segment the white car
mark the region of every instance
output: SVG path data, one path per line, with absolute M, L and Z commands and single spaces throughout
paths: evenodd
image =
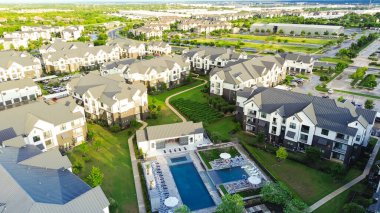
M 328 92 L 329 94 L 333 94 L 333 89 L 329 89 Z

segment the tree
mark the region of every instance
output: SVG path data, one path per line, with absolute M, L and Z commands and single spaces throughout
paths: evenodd
M 222 199 L 222 203 L 217 206 L 216 213 L 243 213 L 244 211 L 244 204 L 243 200 L 241 196 L 237 194 L 232 195 L 228 194 L 229 195 L 225 195 Z
M 307 148 L 306 149 L 306 159 L 310 162 L 314 162 L 316 163 L 320 161 L 321 156 L 321 152 L 319 148 L 315 147 L 309 147 Z
M 3 50 L 4 50 L 4 45 L 2 44 L 0 44 L 0 51 Z
M 98 36 L 97 40 L 107 40 L 108 39 L 108 35 L 105 33 L 100 33 Z
M 263 132 L 261 130 L 257 135 L 257 142 L 260 143 L 264 143 L 265 139 L 265 136 Z
M 99 151 L 100 146 L 101 148 L 102 143 L 102 139 L 98 137 L 94 140 L 94 141 L 93 145 L 96 151 Z
M 364 106 L 365 104 L 365 109 L 373 109 L 374 107 L 374 103 L 372 99 L 368 99 L 366 100 Z
M 191 211 L 186 205 L 182 205 L 182 206 L 176 209 L 175 209 L 174 213 L 191 213 Z
M 339 96 L 337 100 L 337 101 L 342 102 L 345 100 L 343 96 Z
M 275 182 L 271 182 L 263 186 L 263 187 L 261 190 L 261 192 L 263 200 L 268 202 L 280 205 L 284 205 L 291 199 L 292 195 L 290 192 L 290 191 L 284 184 L 280 182 L 276 183 Z
M 93 166 L 90 173 L 86 179 L 86 182 L 93 188 L 102 184 L 104 175 L 98 167 L 95 167 Z
M 284 213 L 304 213 L 308 207 L 305 203 L 299 200 L 294 198 L 289 202 L 287 202 L 285 206 Z
M 287 150 L 283 147 L 279 147 L 279 148 L 276 152 L 276 156 L 279 161 L 281 161 L 286 159 L 288 155 Z
M 284 34 L 284 33 L 283 29 L 281 29 L 277 32 L 280 34 Z
M 295 32 L 292 30 L 291 32 L 290 30 L 290 35 L 294 35 Z
M 326 35 L 329 35 L 329 33 L 330 32 L 326 31 L 325 30 L 324 35 L 328 36 Z
M 305 35 L 306 32 L 303 30 L 301 31 L 301 35 Z
M 365 213 L 366 211 L 363 206 L 360 205 L 356 203 L 348 203 L 344 205 L 343 210 L 344 213 Z
M 79 146 L 80 150 L 82 153 L 82 157 L 86 157 L 89 151 L 89 148 L 87 143 L 85 143 Z

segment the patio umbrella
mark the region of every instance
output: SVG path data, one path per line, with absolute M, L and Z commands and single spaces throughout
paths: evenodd
M 172 208 L 170 207 L 174 207 L 179 204 L 177 203 L 179 202 L 177 198 L 175 197 L 170 197 L 166 199 L 165 200 L 164 202 L 165 206 Z
M 221 158 L 225 160 L 232 158 L 230 157 L 232 156 L 228 153 L 222 153 L 220 154 L 220 158 Z
M 260 178 L 257 176 L 250 176 L 248 179 L 248 180 L 251 184 L 256 185 L 261 183 L 261 178 Z

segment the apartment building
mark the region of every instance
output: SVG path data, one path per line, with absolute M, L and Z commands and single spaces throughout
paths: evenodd
M 281 57 L 283 57 L 286 63 L 286 69 L 287 73 L 312 73 L 315 61 L 313 57 L 309 55 L 305 55 L 290 53 L 286 53 L 281 55 Z
M 87 75 L 79 78 L 72 79 L 67 85 L 67 91 L 69 92 L 79 105 L 83 106 L 87 117 L 91 119 L 104 121 L 107 125 L 112 125 L 116 124 L 122 127 L 128 126 L 133 119 L 145 119 L 148 113 L 148 109 L 147 88 L 142 84 L 137 82 L 132 84 L 126 84 L 124 78 L 117 74 L 116 75 L 102 76 L 91 73 Z
M 184 53 L 184 57 L 185 57 L 189 60 L 191 64 L 191 68 L 195 71 L 201 74 L 207 74 L 215 67 L 222 67 L 226 66 L 229 62 L 233 62 L 242 59 L 247 59 L 247 54 L 244 52 L 239 52 L 241 53 L 235 52 L 232 48 L 210 47 L 200 47 L 198 48 L 194 48 Z
M 279 33 L 281 32 L 286 35 L 294 34 L 297 35 L 306 34 L 310 33 L 312 35 L 324 35 L 326 31 L 327 33 L 328 31 L 329 35 L 334 34 L 340 35 L 338 34 L 344 33 L 344 27 L 340 26 L 324 25 L 318 25 L 300 24 L 296 24 L 274 23 L 264 24 L 258 23 L 256 23 L 251 25 L 250 31 L 254 33 L 255 32 L 264 30 L 265 32 L 268 30 L 272 33 Z
M 4 50 L 17 49 L 24 48 L 25 50 L 28 46 L 28 39 L 18 38 L 0 38 L 0 44 L 2 44 Z
M 35 145 L 40 149 L 44 151 L 58 146 L 62 150 L 69 149 L 82 143 L 86 139 L 87 131 L 83 108 L 80 107 L 66 99 L 51 105 L 38 101 L 6 110 L 0 111 L 0 116 L 5 122 L 0 122 L 0 135 L 4 136 L 2 141 L 17 137 L 21 137 L 25 144 Z
M 15 80 L 27 78 L 37 78 L 41 76 L 42 70 L 41 61 L 37 58 L 33 56 L 26 52 L 20 52 L 10 50 L 6 51 L 0 51 L 0 82 L 12 80 Z
M 155 22 L 151 22 L 149 23 L 144 25 L 144 27 L 160 31 L 170 30 L 170 24 L 168 23 Z
M 171 54 L 171 47 L 168 43 L 160 41 L 152 41 L 147 44 L 147 51 L 149 54 L 160 55 L 167 55 Z
M 106 45 L 118 48 L 119 48 L 120 56 L 120 58 L 138 58 L 143 56 L 146 55 L 146 47 L 145 43 L 135 40 L 131 39 L 117 38 L 118 39 L 114 39 Z
M 360 108 L 355 108 L 355 106 L 348 102 L 342 103 L 336 100 L 324 98 L 272 88 L 259 87 L 256 89 L 250 88 L 246 88 L 238 92 L 237 97 L 237 103 L 238 109 L 237 117 L 242 123 L 244 130 L 255 133 L 264 132 L 269 142 L 296 151 L 303 151 L 308 147 L 313 146 L 319 148 L 324 158 L 344 163 L 348 165 L 357 159 L 360 153 L 361 147 L 366 147 L 378 112 Z
M 61 32 L 61 38 L 66 41 L 75 40 L 77 40 L 82 34 L 84 30 L 84 27 L 82 26 L 71 26 L 64 28 Z
M 153 157 L 159 155 L 174 153 L 178 150 L 179 151 L 184 150 L 195 150 L 199 144 L 204 142 L 204 132 L 203 126 L 201 122 L 197 123 L 194 123 L 191 121 L 186 122 L 170 124 L 154 126 L 150 126 L 142 130 L 138 130 L 136 133 L 136 139 L 138 147 L 145 154 L 149 157 Z
M 123 58 L 125 59 L 115 60 L 117 61 L 108 62 L 104 63 L 100 68 L 100 74 L 103 76 L 117 74 L 124 74 L 131 64 L 135 63 L 139 60 L 132 58 Z
M 283 80 L 286 76 L 286 72 L 284 59 L 278 56 L 266 56 L 262 57 L 239 61 L 229 64 L 222 68 L 214 68 L 210 73 L 210 93 L 224 97 L 227 101 L 234 102 L 236 101 L 236 92 L 247 87 L 253 87 L 258 86 L 271 87 L 275 86 Z
M 187 31 L 191 31 L 191 30 L 197 33 L 205 33 L 207 34 L 213 31 L 218 30 L 231 30 L 232 28 L 232 24 L 228 22 L 222 21 L 199 20 L 195 19 L 188 19 L 181 21 L 178 25 L 178 29 L 180 30 Z
M 79 49 L 86 49 L 92 47 L 94 47 L 93 43 L 89 42 L 88 43 L 78 42 L 66 42 L 61 39 L 55 39 L 54 41 L 48 44 L 44 45 L 42 45 L 39 49 L 39 53 L 41 54 L 48 53 L 52 53 L 62 51 L 74 50 Z
M 67 156 L 62 156 L 58 149 L 53 149 L 43 152 L 34 145 L 25 145 L 22 138 L 16 137 L 4 142 L 0 148 L 0 196 L 1 204 L 0 209 L 4 212 L 44 213 L 59 212 L 74 212 L 91 213 L 96 212 L 109 213 L 109 204 L 110 204 L 100 186 L 92 188 L 77 176 L 71 172 L 71 163 Z
M 108 46 L 93 46 L 95 47 L 79 48 L 72 48 L 66 49 L 59 51 L 43 53 L 42 57 L 47 73 L 54 72 L 65 73 L 74 72 L 80 70 L 91 70 L 98 69 L 103 63 L 120 59 L 120 54 L 119 49 L 114 47 Z
M 61 33 L 64 28 L 65 27 L 59 26 L 48 26 L 42 25 L 40 26 L 21 26 L 21 30 L 22 32 L 43 31 L 47 32 L 51 34 L 52 33 Z
M 129 82 L 140 82 L 144 83 L 148 87 L 159 87 L 161 83 L 165 83 L 169 87 L 176 85 L 184 81 L 190 73 L 190 63 L 186 59 L 181 56 L 177 55 L 171 56 L 163 56 L 148 60 L 139 61 L 135 63 L 131 64 L 124 74 L 125 79 Z
M 4 32 L 3 35 L 4 38 L 14 38 L 30 40 L 35 41 L 40 39 L 40 38 L 44 40 L 50 40 L 51 38 L 51 33 L 50 33 L 46 31 L 16 31 L 14 32 Z
M 23 103 L 27 103 L 31 101 L 38 99 L 36 98 L 42 95 L 42 92 L 39 86 L 31 79 L 20 79 L 22 80 L 9 81 L 0 83 L 0 110 L 5 109 L 14 105 L 20 105 Z
M 138 36 L 142 35 L 145 36 L 146 39 L 155 38 L 161 38 L 163 34 L 162 30 L 157 30 L 153 28 L 143 26 L 135 29 L 130 29 L 129 32 L 131 32 L 134 36 Z
M 232 21 L 242 19 L 247 19 L 253 17 L 253 13 L 243 12 L 239 13 L 237 13 L 221 14 L 209 15 L 201 14 L 197 15 L 193 15 L 192 18 L 207 20 L 214 21 Z

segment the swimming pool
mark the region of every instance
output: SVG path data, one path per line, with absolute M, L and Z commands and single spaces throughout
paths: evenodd
M 193 211 L 201 209 L 210 207 L 215 205 L 213 200 L 210 195 L 193 163 L 191 162 L 172 166 L 170 166 L 170 169 L 181 197 L 183 203 L 189 207 Z
M 170 159 L 172 163 L 176 163 L 180 162 L 187 161 L 187 160 L 186 156 L 181 156 L 183 157 L 178 157 L 170 158 Z
M 246 178 L 248 178 L 248 174 L 240 167 L 232 167 L 232 168 L 217 170 L 213 170 L 208 172 L 211 178 L 216 185 L 229 182 L 240 180 L 242 180 Z

